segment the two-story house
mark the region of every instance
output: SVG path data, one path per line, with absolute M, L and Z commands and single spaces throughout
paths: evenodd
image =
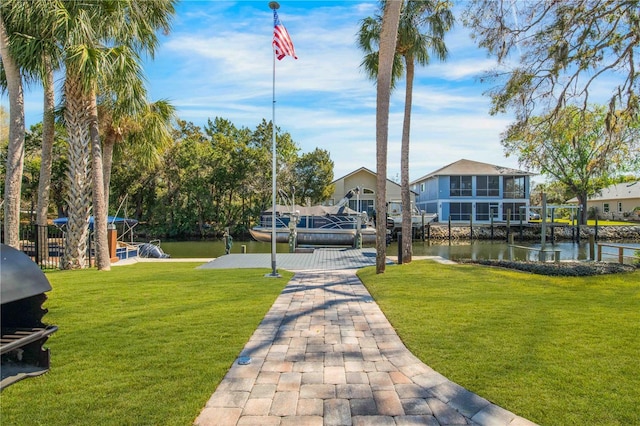
M 331 197 L 323 202 L 324 205 L 334 205 L 340 201 L 350 190 L 358 190 L 357 195 L 351 198 L 348 205 L 351 209 L 362 212 L 366 212 L 371 216 L 375 208 L 376 192 L 376 173 L 365 167 L 361 167 L 346 175 L 335 180 L 331 183 L 334 187 L 334 192 Z M 398 202 L 401 198 L 401 185 L 388 179 L 386 181 L 386 202 Z M 412 204 L 415 201 L 415 192 L 410 194 Z
M 440 221 L 472 221 L 476 222 L 506 221 L 509 214 L 511 220 L 527 219 L 529 211 L 530 177 L 535 174 L 524 171 L 468 160 L 462 159 L 411 182 L 411 189 L 417 193 L 416 204 L 419 209 L 431 213 L 437 213 Z

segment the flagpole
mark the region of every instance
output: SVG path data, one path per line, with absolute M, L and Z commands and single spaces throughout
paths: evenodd
M 275 112 L 275 74 L 276 56 L 274 53 L 273 58 L 273 64 L 272 99 L 272 215 L 271 250 L 271 260 L 272 272 L 267 276 L 276 277 L 281 277 L 277 272 L 276 263 L 276 186 L 277 182 L 276 175 L 277 171 L 276 146 L 276 135 Z M 279 9 L 279 4 L 277 2 L 273 1 L 269 3 L 270 10 L 271 8 L 274 12 L 274 23 L 275 21 L 275 10 Z

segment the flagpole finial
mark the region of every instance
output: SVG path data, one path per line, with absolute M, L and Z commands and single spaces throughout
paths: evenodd
M 280 6 L 278 2 L 272 1 L 273 2 L 269 2 L 269 8 L 273 10 L 275 10 L 279 9 Z

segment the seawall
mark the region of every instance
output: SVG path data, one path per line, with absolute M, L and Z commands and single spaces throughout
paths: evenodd
M 453 239 L 507 240 L 507 233 L 513 234 L 516 240 L 520 240 L 521 235 L 523 240 L 540 240 L 541 234 L 541 224 L 526 224 L 522 226 L 516 224 L 509 227 L 503 224 L 495 225 L 472 225 L 452 224 L 450 230 L 447 223 L 430 224 L 426 231 L 425 239 L 440 240 Z M 634 224 L 629 225 L 605 226 L 576 226 L 555 224 L 547 226 L 546 234 L 548 240 L 575 240 L 579 229 L 579 239 L 588 239 L 590 235 L 596 236 L 598 240 L 611 241 L 640 241 L 640 225 Z

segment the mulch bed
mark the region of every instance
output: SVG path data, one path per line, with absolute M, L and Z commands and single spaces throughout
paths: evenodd
M 602 262 L 537 262 L 517 261 L 495 260 L 482 260 L 462 259 L 458 263 L 466 263 L 513 269 L 542 275 L 555 276 L 588 276 L 631 272 L 637 269 L 632 265 L 623 265 L 614 263 Z

